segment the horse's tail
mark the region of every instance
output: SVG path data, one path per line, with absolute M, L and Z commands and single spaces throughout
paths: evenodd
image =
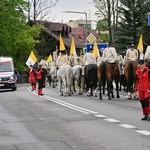
M 106 79 L 106 62 L 103 62 L 100 67 L 102 68 L 100 68 L 101 74 L 101 81 L 103 86 L 105 87 Z
M 133 62 L 130 62 L 128 66 L 128 81 L 129 85 L 133 85 L 134 76 L 133 69 Z
M 95 90 L 96 89 L 98 80 L 97 71 L 97 65 L 95 64 L 92 68 L 92 85 L 93 83 L 92 88 L 93 86 Z

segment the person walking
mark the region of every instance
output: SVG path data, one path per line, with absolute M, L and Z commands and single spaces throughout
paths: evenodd
M 35 70 L 32 65 L 30 65 L 29 74 L 29 80 L 31 84 L 31 91 L 36 90 L 36 75 Z
M 150 121 L 150 69 L 148 69 L 148 67 L 144 64 L 144 60 L 140 60 L 139 63 L 138 69 L 136 71 L 137 80 L 136 82 L 135 91 L 138 91 L 139 95 L 139 98 L 141 105 L 144 117 L 140 119 L 142 120 L 146 120 Z
M 42 66 L 43 65 L 39 64 L 39 67 L 36 72 L 38 85 L 38 95 L 45 95 L 42 93 L 44 78 L 44 72 L 42 68 Z

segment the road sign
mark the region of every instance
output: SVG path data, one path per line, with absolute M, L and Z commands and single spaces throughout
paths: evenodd
M 101 48 L 105 48 L 109 45 L 106 43 L 97 43 L 98 49 L 100 50 Z M 94 44 L 93 43 L 89 43 L 87 44 L 86 45 L 86 51 L 87 53 L 89 49 L 92 48 L 93 48 Z
M 148 13 L 148 26 L 150 26 L 150 13 Z
M 92 33 L 86 38 L 88 41 L 88 42 L 93 43 L 96 39 L 96 38 Z

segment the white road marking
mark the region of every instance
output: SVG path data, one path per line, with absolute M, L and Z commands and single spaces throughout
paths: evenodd
M 97 114 L 99 115 L 95 115 L 96 117 L 101 118 L 106 118 L 106 116 L 101 114 Z
M 119 126 L 130 129 L 131 128 L 135 128 L 137 127 L 127 124 L 119 124 Z
M 121 121 L 111 118 L 106 118 L 108 119 L 103 119 L 105 120 L 112 123 L 119 123 Z
M 100 118 L 102 118 L 107 121 L 113 123 L 118 123 L 121 121 L 111 118 L 107 118 L 107 116 L 100 114 L 98 114 L 98 112 L 93 111 L 80 107 L 76 106 L 66 102 L 62 101 L 58 99 L 55 99 L 55 98 L 44 95 L 42 96 L 40 96 L 40 97 L 51 101 L 65 107 L 81 112 L 85 114 L 92 114 L 97 117 Z M 147 136 L 150 135 L 150 132 L 145 130 L 134 130 L 137 132 Z M 127 124 L 119 124 L 119 126 L 129 129 L 132 128 L 137 128 L 137 127 Z M 31 88 L 28 88 L 29 91 L 36 95 L 38 95 L 34 90 L 34 92 L 29 89 Z
M 146 135 L 150 135 L 150 132 L 145 130 L 136 130 L 136 132 Z

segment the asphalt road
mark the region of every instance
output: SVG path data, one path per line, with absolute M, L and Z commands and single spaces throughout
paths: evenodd
M 0 90 L 0 150 L 150 150 L 150 121 L 141 121 L 142 116 L 142 112 L 139 100 L 128 100 L 125 92 L 120 92 L 121 98 L 119 99 L 106 100 L 108 99 L 105 95 L 103 100 L 99 100 L 98 97 L 87 97 L 85 92 L 82 96 L 75 93 L 71 96 L 67 97 L 60 96 L 59 87 L 53 88 L 48 86 L 43 89 L 44 96 L 38 96 L 36 91 L 29 91 L 29 84 L 22 84 L 24 85 L 19 85 L 17 91 L 14 92 L 9 90 Z

